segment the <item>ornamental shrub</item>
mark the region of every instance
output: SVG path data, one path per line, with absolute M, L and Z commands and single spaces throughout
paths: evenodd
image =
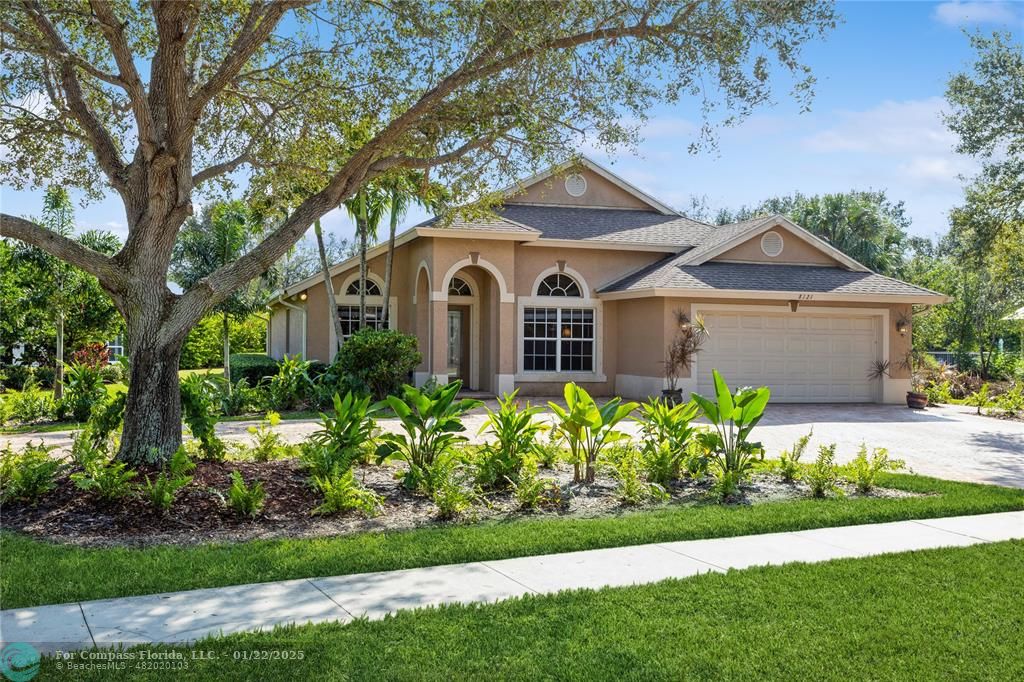
M 230 355 L 231 375 L 231 383 L 236 383 L 244 377 L 250 386 L 256 386 L 265 378 L 274 377 L 278 371 L 278 362 L 266 354 L 258 353 L 239 353 Z
M 409 381 L 412 371 L 421 361 L 422 357 L 418 350 L 416 337 L 396 330 L 377 330 L 366 328 L 359 330 L 345 341 L 333 364 L 324 377 L 325 382 L 333 376 L 343 384 L 339 388 L 341 393 L 349 391 L 368 392 L 377 400 L 382 400 L 389 395 L 401 395 L 403 385 Z

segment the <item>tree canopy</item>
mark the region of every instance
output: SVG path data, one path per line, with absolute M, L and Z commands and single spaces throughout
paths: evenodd
M 793 95 L 806 106 L 814 79 L 800 60 L 800 48 L 835 25 L 835 6 L 823 0 L 781 0 L 776 2 L 648 0 L 409 2 L 385 3 L 342 0 L 210 3 L 183 0 L 143 2 L 27 0 L 0 4 L 0 39 L 5 53 L 0 78 L 0 142 L 10 149 L 0 162 L 0 176 L 15 187 L 37 186 L 55 177 L 94 196 L 112 190 L 124 204 L 129 234 L 123 248 L 110 258 L 21 217 L 0 213 L 0 235 L 27 241 L 97 276 L 126 320 L 132 370 L 120 457 L 134 462 L 167 458 L 180 443 L 177 358 L 189 329 L 242 285 L 269 269 L 315 221 L 376 178 L 423 168 L 451 188 L 454 201 L 477 197 L 529 170 L 563 157 L 586 140 L 609 148 L 632 142 L 652 105 L 688 99 L 701 109 L 706 140 L 714 125 L 735 121 L 772 98 L 772 61 L 794 74 Z M 252 249 L 178 294 L 166 287 L 168 267 L 179 231 L 191 212 L 195 192 L 237 187 L 246 196 L 276 196 L 275 186 L 309 186 L 313 191 Z

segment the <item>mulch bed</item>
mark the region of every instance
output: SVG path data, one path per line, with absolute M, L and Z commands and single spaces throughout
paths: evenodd
M 620 514 L 637 508 L 623 506 L 616 496 L 617 482 L 603 473 L 590 485 L 572 484 L 572 467 L 564 464 L 553 470 L 541 470 L 541 477 L 556 480 L 563 490 L 563 505 L 528 513 L 521 510 L 510 491 L 483 493 L 475 505 L 457 521 L 438 520 L 437 509 L 428 498 L 405 491 L 395 476 L 405 470 L 401 465 L 361 465 L 355 471 L 362 485 L 385 497 L 383 507 L 379 515 L 367 519 L 356 512 L 327 516 L 312 514 L 321 501 L 297 459 L 266 461 L 197 462 L 193 482 L 181 490 L 171 510 L 164 515 L 137 494 L 109 504 L 81 491 L 64 475 L 55 490 L 44 496 L 35 506 L 18 502 L 5 503 L 0 511 L 0 527 L 53 542 L 83 546 L 126 546 L 189 545 L 211 542 L 234 542 L 260 539 L 328 537 L 370 531 L 391 531 L 425 526 L 519 517 L 568 516 L 580 518 Z M 757 472 L 742 486 L 743 497 L 729 504 L 746 505 L 808 497 L 808 488 L 802 483 L 783 483 L 778 476 Z M 255 519 L 238 517 L 226 503 L 231 471 L 238 470 L 248 484 L 262 480 L 266 493 L 266 505 Z M 669 502 L 644 505 L 708 503 L 709 481 L 697 482 L 686 480 L 671 486 Z M 869 494 L 873 497 L 906 497 L 916 495 L 905 491 L 879 488 Z M 850 485 L 843 490 L 848 497 L 858 496 Z

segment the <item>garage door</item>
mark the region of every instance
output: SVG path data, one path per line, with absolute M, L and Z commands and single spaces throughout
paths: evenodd
M 771 387 L 772 400 L 784 402 L 873 402 L 878 400 L 880 380 L 870 380 L 867 375 L 874 361 L 880 357 L 879 331 L 880 325 L 878 316 L 840 316 L 785 314 L 733 313 L 718 311 L 703 313 L 710 335 L 696 359 L 699 392 L 704 395 L 714 395 L 711 368 L 718 369 L 732 388 L 745 385 Z

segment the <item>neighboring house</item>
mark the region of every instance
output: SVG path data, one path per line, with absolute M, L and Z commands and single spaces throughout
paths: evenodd
M 442 226 L 432 219 L 398 236 L 391 299 L 381 299 L 386 245 L 370 249 L 367 300 L 373 321 L 388 304 L 390 326 L 417 336 L 423 359 L 413 378 L 418 385 L 432 377 L 442 383 L 459 377 L 468 388 L 499 394 L 519 387 L 523 395 L 560 395 L 562 383 L 574 380 L 596 394 L 640 398 L 661 393 L 665 349 L 675 334 L 675 311 L 703 318 L 711 333 L 680 388 L 711 393 L 711 368 L 717 368 L 732 386 L 769 385 L 774 400 L 785 402 L 900 402 L 910 387 L 910 373 L 902 363 L 911 345 L 911 305 L 944 303 L 944 295 L 874 273 L 781 215 L 717 227 L 689 219 L 588 159 L 572 166 L 562 165 L 517 184 L 494 218 Z M 321 274 L 281 291 L 271 306 L 267 348 L 274 358 L 293 353 L 327 362 L 334 335 Z M 344 335 L 355 331 L 358 317 L 358 258 L 331 267 Z M 870 379 L 871 368 L 887 362 L 887 376 Z

